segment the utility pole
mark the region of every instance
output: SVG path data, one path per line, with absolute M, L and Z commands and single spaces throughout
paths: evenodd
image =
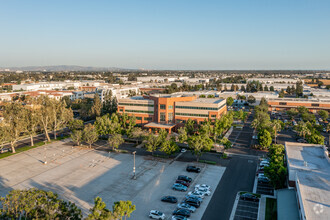
M 133 162 L 134 160 L 133 164 L 134 162 L 133 167 L 133 179 L 136 179 L 135 168 L 135 157 L 136 151 L 132 152 L 133 154 Z

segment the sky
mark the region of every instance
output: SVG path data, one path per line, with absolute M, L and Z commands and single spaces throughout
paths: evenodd
M 330 69 L 330 0 L 322 0 L 179 0 L 58 0 L 54 1 L 36 0 L 0 0 L 0 67 L 44 66 L 53 65 L 78 65 L 82 66 L 157 69 L 211 70 L 304 69 Z

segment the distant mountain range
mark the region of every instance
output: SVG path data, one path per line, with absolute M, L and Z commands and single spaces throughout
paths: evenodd
M 119 68 L 113 67 L 89 67 L 73 65 L 57 65 L 55 66 L 37 66 L 17 67 L 0 67 L 0 70 L 4 70 L 8 69 L 11 71 L 119 71 L 130 70 L 128 69 Z

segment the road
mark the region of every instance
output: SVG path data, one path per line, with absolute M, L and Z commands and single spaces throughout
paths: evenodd
M 248 191 L 252 192 L 253 189 L 258 158 L 255 156 L 262 156 L 266 154 L 264 152 L 251 149 L 251 144 L 253 133 L 253 128 L 250 126 L 253 119 L 253 114 L 250 114 L 242 130 L 234 129 L 232 133 L 229 137 L 229 139 L 233 144 L 233 148 L 226 150 L 227 153 L 232 154 L 231 158 L 227 164 L 225 172 L 220 181 L 208 206 L 203 216 L 202 220 L 210 220 L 229 219 L 231 214 L 232 208 L 238 191 Z
M 217 187 L 214 192 L 214 194 L 203 216 L 202 220 L 210 220 L 229 219 L 235 199 L 236 195 L 238 191 L 252 191 L 253 189 L 255 173 L 257 165 L 257 160 L 244 157 L 234 156 L 230 161 Z

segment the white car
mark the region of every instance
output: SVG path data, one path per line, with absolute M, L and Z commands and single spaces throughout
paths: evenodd
M 203 199 L 204 197 L 204 193 L 197 191 L 192 191 L 194 192 L 190 192 L 189 191 L 188 196 L 195 196 L 199 197 Z
M 209 196 L 211 194 L 210 190 L 209 190 L 205 188 L 195 188 L 195 191 L 198 192 L 204 193 L 202 194 L 205 195 Z
M 187 152 L 187 151 L 184 147 L 181 151 L 181 153 L 183 153 Z
M 190 219 L 183 216 L 174 215 L 176 216 L 172 216 L 172 220 L 190 220 Z
M 149 214 L 149 217 L 153 219 L 164 220 L 165 218 L 165 214 L 159 211 L 155 210 L 151 210 Z
M 261 161 L 260 163 L 260 167 L 267 166 L 269 166 L 269 162 L 267 161 Z
M 211 187 L 205 184 L 197 184 L 196 186 L 195 184 L 195 189 L 198 188 L 205 188 L 209 190 L 211 190 Z

